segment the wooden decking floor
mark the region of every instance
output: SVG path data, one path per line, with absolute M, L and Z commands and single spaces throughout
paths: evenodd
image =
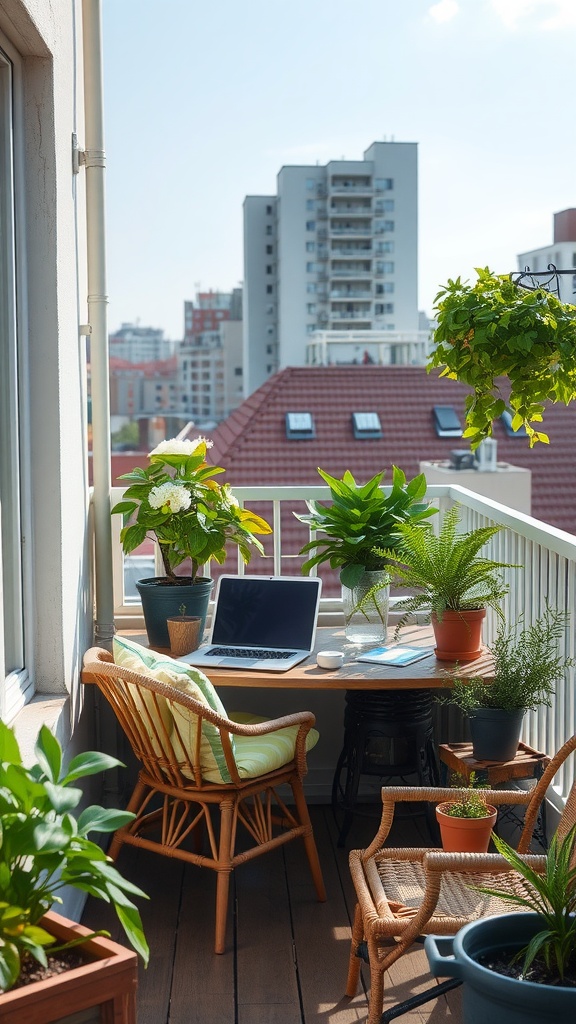
M 139 902 L 151 954 L 149 967 L 139 971 L 138 1024 L 351 1024 L 366 1021 L 369 972 L 363 967 L 361 987 L 353 1000 L 344 996 L 350 944 L 350 929 L 354 906 L 354 893 L 348 870 L 348 849 L 365 847 L 376 830 L 375 818 L 356 817 L 345 849 L 338 848 L 336 827 L 330 808 L 313 804 L 310 809 L 328 896 L 324 905 L 316 901 L 302 844 L 296 841 L 241 866 L 233 875 L 229 904 L 227 950 L 222 956 L 213 954 L 215 879 L 212 872 L 129 847 L 122 848 L 117 865 L 124 876 L 141 886 L 151 899 Z M 433 984 L 423 949 L 419 946 L 399 960 L 387 978 L 386 1009 Z M 400 1017 L 402 1024 L 460 1024 L 460 988 Z M 114 915 L 106 904 L 90 898 L 82 920 L 92 928 L 108 927 L 114 938 L 124 941 Z M 403 818 L 391 840 L 394 845 L 429 845 L 422 817 Z

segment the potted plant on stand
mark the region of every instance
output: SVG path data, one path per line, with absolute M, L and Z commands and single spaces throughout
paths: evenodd
M 149 455 L 150 465 L 144 469 L 139 467 L 120 477 L 130 483 L 121 501 L 114 506 L 111 513 L 123 515 L 123 525 L 120 536 L 124 553 L 129 554 L 141 545 L 147 536 L 152 536 L 159 545 L 165 576 L 139 580 L 136 585 L 141 596 L 148 638 L 153 647 L 168 648 L 170 644 L 166 619 L 177 614 L 183 602 L 190 614 L 201 617 L 200 637 L 204 627 L 213 581 L 199 574 L 201 568 L 213 560 L 223 564 L 228 544 L 236 545 L 245 563 L 250 562 L 252 546 L 263 554 L 263 546 L 254 534 L 271 534 L 271 528 L 260 516 L 240 507 L 229 486 L 219 484 L 212 477 L 225 471 L 206 462 L 206 454 L 212 443 L 201 437 L 193 441 L 174 439 L 163 441 Z M 187 575 L 177 575 L 175 570 L 189 559 L 190 569 Z
M 457 278 L 442 288 L 435 299 L 435 316 L 437 321 L 428 368 L 443 366 L 441 375 L 462 381 L 474 390 L 466 399 L 466 420 L 468 425 L 463 436 L 469 438 L 473 449 L 492 432 L 492 424 L 507 408 L 512 413 L 512 429 L 525 427 L 531 446 L 538 441 L 548 442 L 548 436 L 533 427 L 542 421 L 545 401 L 568 403 L 576 397 L 576 306 L 565 303 L 543 288 L 528 290 L 513 282 L 509 275 L 496 275 L 487 268 L 477 268 L 478 279 L 474 284 Z M 501 387 L 503 377 L 509 382 L 509 392 Z
M 456 503 L 445 514 L 440 531 L 437 535 L 430 529 L 415 529 L 410 522 L 399 526 L 400 537 L 396 550 L 381 551 L 387 559 L 393 579 L 418 592 L 397 602 L 397 608 L 405 610 L 397 628 L 397 633 L 412 613 L 424 609 L 429 612 L 436 639 L 436 657 L 441 660 L 472 661 L 480 656 L 482 623 L 488 606 L 502 616 L 501 601 L 508 591 L 501 569 L 519 567 L 480 556 L 480 549 L 502 528 L 498 526 L 481 527 L 459 534 L 460 510 Z
M 492 832 L 497 816 L 497 809 L 486 802 L 482 790 L 487 786 L 477 785 L 475 772 L 471 771 L 468 786 L 464 786 L 465 780 L 460 777 L 454 779 L 454 785 L 458 788 L 453 799 L 438 804 L 436 808 L 436 816 L 440 829 L 443 849 L 448 852 L 487 852 Z
M 553 837 L 546 857 L 521 857 L 499 837 L 493 836 L 499 853 L 525 883 L 516 893 L 478 886 L 477 891 L 520 906 L 531 912 L 512 912 L 484 918 L 466 925 L 454 937 L 426 936 L 425 947 L 432 975 L 436 977 L 454 977 L 463 981 L 463 1024 L 484 1024 L 488 1020 L 493 1024 L 558 1024 L 576 1019 L 576 868 L 574 864 L 576 825 L 562 838 L 557 834 Z
M 547 605 L 543 614 L 529 627 L 522 628 L 522 620 L 511 630 L 504 623 L 499 627 L 495 641 L 490 648 L 494 662 L 493 675 L 489 681 L 475 677 L 462 679 L 455 676 L 450 691 L 437 696 L 439 703 L 457 706 L 469 720 L 474 759 L 480 761 L 506 761 L 515 758 L 525 713 L 544 705 L 550 706 L 556 683 L 574 662 L 572 658 L 561 654 L 558 649 L 566 631 L 568 614 Z
M 318 472 L 330 488 L 332 503 L 328 505 L 318 501 L 307 501 L 308 514 L 295 514 L 296 518 L 325 536 L 312 539 L 301 549 L 300 554 L 314 553 L 301 567 L 305 574 L 320 563 L 329 562 L 332 569 L 339 569 L 347 639 L 354 643 L 371 645 L 386 638 L 390 578 L 387 566 L 388 556 L 377 551 L 378 546 L 393 551 L 400 541 L 399 524 L 409 522 L 416 528 L 437 511 L 423 500 L 426 490 L 425 474 L 420 474 L 408 482 L 402 470 L 394 466 L 391 492 L 386 494 L 381 485 L 385 473 L 379 473 L 363 485 L 357 485 L 352 473 L 346 471 L 341 479 L 334 478 L 320 468 Z
M 146 896 L 140 889 L 123 879 L 101 847 L 88 838 L 89 833 L 111 833 L 134 818 L 134 814 L 90 805 L 77 818 L 73 812 L 83 796 L 76 784 L 79 779 L 121 764 L 117 759 L 93 751 L 76 755 L 64 769 L 60 744 L 45 725 L 40 729 L 35 748 L 37 764 L 25 767 L 13 731 L 0 721 L 0 1019 L 6 1024 L 40 1024 L 81 1018 L 86 1024 L 112 1018 L 120 1024 L 135 1024 L 135 997 L 137 962 L 135 954 L 107 938 L 108 932 L 92 933 L 50 910 L 65 885 L 108 901 L 115 909 L 130 943 L 147 964 L 149 953 L 139 913 L 129 896 Z

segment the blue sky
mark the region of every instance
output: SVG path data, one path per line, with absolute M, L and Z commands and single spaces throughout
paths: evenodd
M 554 212 L 576 205 L 576 141 L 573 97 L 576 32 L 576 0 L 301 0 L 103 0 L 109 330 L 126 320 L 163 328 L 169 338 L 183 336 L 183 303 L 201 289 L 229 290 L 243 280 L 242 203 L 247 194 L 274 194 L 278 170 L 284 164 L 312 164 L 338 158 L 359 159 L 371 142 L 385 138 L 419 143 L 419 306 L 431 314 L 436 290 L 451 276 L 474 276 L 473 267 L 487 265 L 499 273 L 516 269 L 516 253 L 551 243 Z

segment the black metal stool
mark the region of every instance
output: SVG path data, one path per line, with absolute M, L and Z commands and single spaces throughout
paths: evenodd
M 376 776 L 380 778 L 399 778 L 404 781 L 406 776 L 417 776 L 419 786 L 439 785 L 439 766 L 434 741 L 432 716 L 433 698 L 430 689 L 416 690 L 366 691 L 346 691 L 346 705 L 344 719 L 344 744 L 336 766 L 332 789 L 332 806 L 335 818 L 338 824 L 338 812 L 344 812 L 337 845 L 343 846 L 352 823 L 361 775 Z

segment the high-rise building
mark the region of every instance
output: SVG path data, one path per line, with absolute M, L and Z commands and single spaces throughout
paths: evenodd
M 557 270 L 568 271 L 573 270 L 573 273 L 563 273 L 558 277 L 559 289 L 559 297 L 564 301 L 572 304 L 576 303 L 576 209 L 570 208 L 554 214 L 553 239 L 552 243 L 544 247 L 522 253 L 517 256 L 518 268 L 521 272 L 527 268 L 533 272 L 544 273 L 551 266 Z M 546 277 L 538 279 L 542 282 L 546 281 Z
M 323 166 L 285 166 L 278 172 L 276 196 L 247 196 L 244 202 L 244 362 L 245 396 L 251 393 L 278 369 L 306 364 L 308 342 L 320 332 L 354 333 L 350 352 L 359 349 L 361 362 L 364 333 L 416 335 L 420 327 L 417 294 L 417 143 L 376 142 L 367 149 L 362 160 L 334 160 Z M 343 361 L 354 361 L 349 352 Z
M 201 427 L 207 428 L 219 422 L 243 401 L 242 340 L 242 290 L 238 288 L 229 293 L 215 291 L 197 293 L 195 303 L 186 300 L 184 309 L 185 323 L 184 339 L 178 350 L 178 372 L 179 408 Z
M 159 361 L 169 359 L 174 353 L 174 342 L 164 338 L 164 330 L 128 323 L 123 323 L 120 329 L 109 335 L 109 349 L 110 357 L 136 364 Z

